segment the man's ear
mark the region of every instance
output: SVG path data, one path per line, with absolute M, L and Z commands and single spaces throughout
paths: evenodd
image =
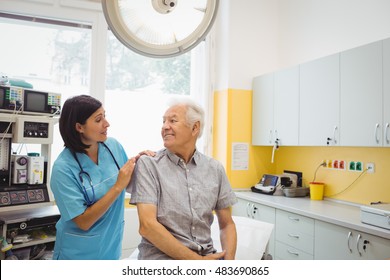
M 76 131 L 80 133 L 83 133 L 83 127 L 80 123 L 76 123 L 75 126 Z
M 194 123 L 192 129 L 192 134 L 194 135 L 198 135 L 200 132 L 200 122 L 198 121 Z

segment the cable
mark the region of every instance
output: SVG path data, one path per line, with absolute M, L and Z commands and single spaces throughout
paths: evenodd
M 54 107 L 56 108 L 56 111 L 49 116 L 52 117 L 53 117 L 57 115 L 57 113 L 61 112 L 60 111 L 60 107 L 58 106 Z
M 314 174 L 314 178 L 313 178 L 312 182 L 315 182 L 316 176 L 318 170 L 321 166 L 325 167 L 326 165 L 325 161 L 324 163 L 323 161 L 316 169 Z
M 363 175 L 370 169 L 366 168 L 352 183 L 343 190 L 335 194 L 329 195 L 327 196 L 331 197 L 336 196 L 342 193 L 348 189 Z
M 274 163 L 274 158 L 275 152 L 279 147 L 279 140 L 277 137 L 274 143 L 273 150 L 272 149 L 271 163 Z

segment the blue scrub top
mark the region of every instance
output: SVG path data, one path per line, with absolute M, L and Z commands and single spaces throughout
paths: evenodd
M 61 216 L 56 225 L 56 238 L 53 259 L 90 260 L 100 260 L 119 259 L 121 255 L 121 251 L 124 226 L 124 203 L 125 189 L 103 216 L 87 231 L 82 230 L 71 220 L 84 212 L 87 208 L 86 201 L 83 191 L 83 187 L 79 178 L 80 168 L 69 149 L 65 148 L 58 157 L 54 163 L 52 171 L 50 185 L 60 212 Z M 98 166 L 85 154 L 76 153 L 83 170 L 89 174 L 94 188 L 96 200 L 99 200 L 115 183 L 119 172 L 114 160 L 107 149 L 103 144 L 99 143 L 98 156 Z M 119 142 L 112 138 L 108 138 L 105 143 L 109 148 L 121 168 L 128 158 L 123 148 Z M 93 196 L 89 180 L 83 176 L 85 187 L 91 201 Z

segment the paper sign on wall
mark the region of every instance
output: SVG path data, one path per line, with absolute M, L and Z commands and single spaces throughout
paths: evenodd
M 232 165 L 231 169 L 234 170 L 248 170 L 249 162 L 249 143 L 244 143 L 234 142 L 236 143 L 232 143 Z

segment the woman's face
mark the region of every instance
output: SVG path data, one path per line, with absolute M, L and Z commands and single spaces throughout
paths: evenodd
M 108 121 L 106 120 L 105 115 L 105 110 L 101 107 L 97 110 L 87 119 L 85 124 L 76 123 L 76 130 L 80 133 L 82 142 L 85 144 L 90 145 L 99 142 L 104 142 L 107 138 L 107 129 L 110 125 Z

